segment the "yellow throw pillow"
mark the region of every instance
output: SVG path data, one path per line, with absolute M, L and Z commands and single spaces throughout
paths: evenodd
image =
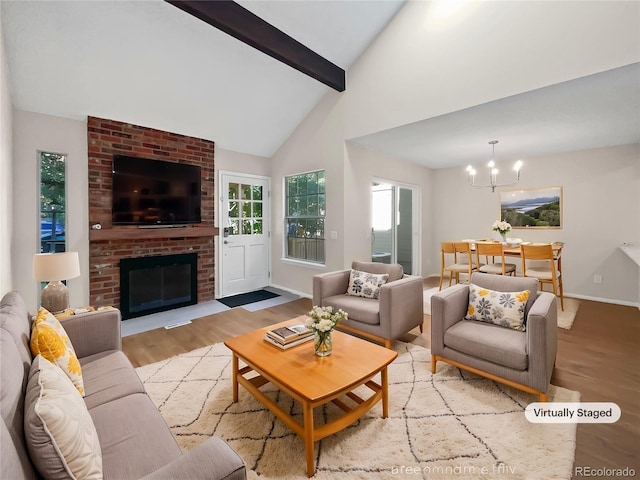
M 70 340 L 67 335 L 62 325 L 54 315 L 44 308 L 40 308 L 32 326 L 31 340 L 30 345 L 31 351 L 34 357 L 39 354 L 62 369 L 71 380 L 81 395 L 85 395 L 81 367 Z

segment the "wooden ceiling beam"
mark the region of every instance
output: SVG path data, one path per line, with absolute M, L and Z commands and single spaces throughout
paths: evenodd
M 245 43 L 315 79 L 340 92 L 345 91 L 345 71 L 278 29 L 235 2 L 228 0 L 208 0 L 204 1 L 192 0 L 166 0 L 167 2 Z

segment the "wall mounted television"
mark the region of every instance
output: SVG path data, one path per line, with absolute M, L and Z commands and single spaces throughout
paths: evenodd
M 199 166 L 120 155 L 114 155 L 113 162 L 112 191 L 112 225 L 160 225 L 171 225 L 197 223 L 201 223 L 201 170 Z

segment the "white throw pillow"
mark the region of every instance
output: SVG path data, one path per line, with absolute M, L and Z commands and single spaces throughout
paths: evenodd
M 379 295 L 380 287 L 386 283 L 389 277 L 389 274 L 375 274 L 351 269 L 349 284 L 347 291 L 347 294 L 366 298 L 377 299 Z
M 42 477 L 54 480 L 70 479 L 85 480 L 99 480 L 103 479 L 102 462 L 102 454 L 96 429 L 82 397 L 69 377 L 58 367 L 40 355 L 34 358 L 31 366 L 25 399 L 24 417 L 25 437 L 31 459 Z
M 470 283 L 469 296 L 469 302 L 468 311 L 465 319 L 485 322 L 521 331 L 525 330 L 524 316 L 526 304 L 530 294 L 529 290 L 514 292 L 507 292 L 495 291 L 480 287 Z

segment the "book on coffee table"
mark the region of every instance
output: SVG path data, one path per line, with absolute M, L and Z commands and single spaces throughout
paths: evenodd
M 279 348 L 284 350 L 301 344 L 306 342 L 312 340 L 313 336 L 312 335 L 300 337 L 297 339 L 284 344 L 272 338 L 268 333 L 264 335 L 264 340 L 269 343 Z
M 289 326 L 277 328 L 277 329 L 267 331 L 266 335 L 283 345 L 296 341 L 302 338 L 311 337 L 314 333 L 303 324 L 295 324 Z

